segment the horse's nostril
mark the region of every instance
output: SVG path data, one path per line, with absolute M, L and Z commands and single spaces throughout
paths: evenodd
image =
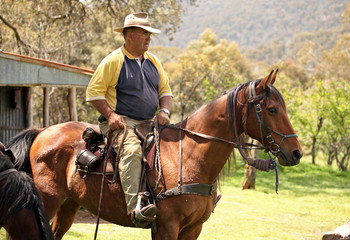
M 297 159 L 299 159 L 303 156 L 302 155 L 299 150 L 295 150 L 293 152 L 293 156 Z

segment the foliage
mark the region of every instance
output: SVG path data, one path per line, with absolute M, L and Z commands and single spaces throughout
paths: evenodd
M 325 115 L 327 120 L 324 124 L 324 134 L 322 138 L 323 152 L 328 155 L 328 164 L 332 164 L 335 159 L 337 166 L 340 170 L 345 171 L 349 168 L 350 152 L 350 107 L 349 103 L 350 95 L 350 85 L 345 81 L 340 81 L 338 82 L 332 82 L 328 85 L 327 90 L 327 94 L 325 94 L 326 101 L 325 104 Z
M 300 82 L 296 84 L 291 83 L 288 75 L 288 71 L 285 71 L 279 75 L 278 88 L 281 92 L 286 102 L 289 115 L 292 123 L 298 135 L 304 150 L 304 154 L 310 154 L 312 157 L 312 162 L 316 163 L 317 152 L 321 152 L 328 157 L 328 164 L 331 165 L 335 161 L 339 169 L 344 171 L 348 169 L 348 165 L 350 156 L 349 150 L 350 134 L 349 130 L 350 122 L 350 108 L 348 102 L 350 85 L 345 81 L 340 79 L 333 81 L 317 79 L 314 77 L 307 81 L 307 85 Z
M 196 0 L 180 1 L 171 0 L 163 1 L 159 0 L 137 1 L 103 1 L 97 0 L 81 1 L 77 0 L 67 1 L 62 0 L 58 1 L 43 1 L 37 0 L 33 1 L 25 0 L 12 1 L 8 0 L 0 0 L 0 17 L 1 37 L 0 48 L 13 52 L 60 62 L 82 66 L 87 65 L 91 67 L 96 67 L 103 57 L 122 44 L 123 40 L 120 34 L 114 34 L 113 28 L 120 25 L 124 22 L 124 17 L 131 12 L 140 11 L 148 12 L 153 25 L 161 29 L 170 37 L 173 32 L 179 27 L 181 16 L 188 6 L 195 4 Z
M 96 0 L 82 1 L 76 0 L 66 1 L 62 0 L 56 1 L 51 0 L 45 1 L 37 0 L 33 1 L 25 0 L 0 0 L 0 49 L 7 51 L 83 67 L 95 68 L 104 57 L 123 43 L 122 35 L 113 32 L 113 28 L 123 24 L 125 16 L 131 12 L 138 11 L 144 11 L 150 13 L 150 19 L 155 27 L 160 28 L 169 37 L 179 27 L 181 16 L 188 6 L 195 4 L 197 0 L 190 0 L 178 1 L 174 0 L 122 1 L 104 1 Z M 55 124 L 69 120 L 68 108 L 66 100 L 67 88 L 50 88 L 50 111 L 57 114 L 50 114 L 50 124 Z M 78 97 L 77 106 L 80 120 L 96 122 L 96 112 L 92 110 L 91 106 L 85 103 L 85 95 L 82 89 L 77 92 Z M 42 89 L 36 88 L 34 92 L 34 126 L 40 127 L 42 116 L 41 108 L 42 102 Z
M 288 9 L 284 7 L 284 1 L 267 1 L 247 2 L 232 10 L 231 5 L 239 0 L 206 2 L 206 7 L 203 12 L 202 1 L 162 1 L 158 0 L 146 1 L 54 1 L 0 0 L 0 47 L 10 51 L 81 66 L 96 67 L 103 57 L 122 44 L 123 40 L 119 34 L 113 35 L 113 27 L 122 23 L 125 15 L 131 11 L 140 10 L 149 12 L 155 26 L 162 29 L 170 38 L 182 19 L 186 24 L 188 17 L 181 17 L 187 7 L 195 3 L 200 3 L 198 10 L 191 8 L 193 20 L 201 11 L 201 15 L 209 16 L 212 9 L 221 9 L 217 21 L 224 24 L 212 24 L 210 18 L 206 18 L 205 24 L 214 28 L 204 30 L 196 40 L 193 34 L 201 27 L 194 21 L 187 25 L 189 33 L 180 30 L 182 39 L 186 39 L 188 33 L 192 40 L 188 42 L 186 48 L 155 46 L 149 50 L 158 56 L 170 78 L 170 82 L 174 95 L 174 102 L 172 112 L 172 121 L 183 119 L 206 102 L 212 100 L 239 83 L 266 75 L 272 69 L 280 68 L 276 86 L 281 92 L 286 102 L 289 115 L 306 155 L 311 155 L 315 164 L 319 152 L 328 159 L 328 164 L 336 164 L 340 170 L 348 170 L 349 149 L 348 108 L 347 102 L 350 79 L 350 53 L 350 3 L 345 7 L 345 2 L 341 0 L 330 2 L 313 0 L 306 3 L 298 1 L 288 2 Z M 65 88 L 50 88 L 50 125 L 69 120 L 66 98 L 67 92 Z M 98 114 L 85 100 L 85 89 L 77 89 L 77 101 L 78 117 L 80 121 L 95 122 Z M 36 87 L 34 91 L 34 126 L 41 127 L 42 89 Z M 243 40 L 260 48 L 253 50 L 241 50 Z M 294 15 L 299 15 L 308 10 L 313 13 L 301 21 Z M 272 34 L 274 24 L 278 20 L 281 27 L 277 34 Z M 272 14 L 277 11 L 287 13 L 283 16 Z M 228 13 L 235 14 L 235 19 L 226 17 Z M 240 35 L 254 30 L 254 36 L 248 34 Z M 222 38 L 224 32 L 229 34 L 227 38 Z M 257 6 L 263 6 L 257 14 Z M 228 28 L 227 24 L 232 24 L 233 28 Z M 196 26 L 195 32 L 191 26 Z
M 346 80 L 350 84 L 350 34 L 347 33 L 340 36 L 335 45 L 330 51 L 324 52 L 320 60 L 320 65 L 316 76 L 334 81 L 338 81 L 340 79 Z
M 166 71 L 170 68 L 170 75 L 173 85 L 175 99 L 175 103 L 179 103 L 175 107 L 180 113 L 181 120 L 188 114 L 203 104 L 216 98 L 224 92 L 241 82 L 251 78 L 251 72 L 246 58 L 241 53 L 235 43 L 230 43 L 224 39 L 218 41 L 215 33 L 212 30 L 208 29 L 203 32 L 198 40 L 191 41 L 183 52 L 176 58 L 177 64 L 166 65 Z

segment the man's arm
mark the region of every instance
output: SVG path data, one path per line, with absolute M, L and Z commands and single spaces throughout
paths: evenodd
M 160 110 L 161 109 L 166 109 L 170 112 L 172 104 L 173 97 L 171 96 L 165 96 L 159 99 Z M 159 111 L 159 112 L 155 118 L 155 120 L 154 121 L 158 123 L 160 125 L 168 124 L 170 123 L 169 114 L 164 111 Z
M 91 103 L 96 110 L 100 113 L 107 119 L 109 126 L 111 130 L 116 130 L 123 129 L 125 125 L 124 118 L 121 116 L 115 113 L 111 107 L 108 104 L 106 100 L 93 100 L 95 101 L 91 101 Z

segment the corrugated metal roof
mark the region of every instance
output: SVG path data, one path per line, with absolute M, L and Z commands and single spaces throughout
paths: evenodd
M 42 59 L 7 52 L 0 50 L 0 85 L 5 86 L 70 86 L 83 87 L 87 86 L 94 71 L 94 70 L 87 69 Z

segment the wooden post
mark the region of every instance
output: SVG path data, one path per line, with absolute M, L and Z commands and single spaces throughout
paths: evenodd
M 44 87 L 43 90 L 43 95 L 44 93 L 43 100 L 43 127 L 48 127 L 49 125 L 49 87 Z
M 74 87 L 68 89 L 68 93 L 67 97 L 69 108 L 70 120 L 73 121 L 78 121 L 77 111 L 76 104 L 76 88 Z
M 25 115 L 25 127 L 28 128 L 33 128 L 33 107 L 32 109 L 33 101 L 33 87 L 28 87 L 26 90 L 26 98 Z

